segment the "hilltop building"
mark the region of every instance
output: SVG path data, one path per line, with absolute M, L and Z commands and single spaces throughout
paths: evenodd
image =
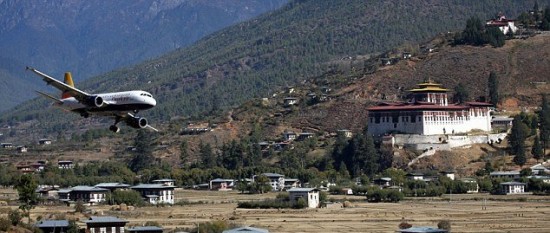
M 376 106 L 368 108 L 369 116 L 369 133 L 376 136 L 381 136 L 388 133 L 430 135 L 434 135 L 464 133 L 474 130 L 479 130 L 487 132 L 491 131 L 491 121 L 490 110 L 491 104 L 483 102 L 467 102 L 463 104 L 448 104 L 448 94 L 449 90 L 442 87 L 442 85 L 429 81 L 424 83 L 418 84 L 418 88 L 410 90 L 413 96 L 411 101 L 407 102 L 381 103 Z
M 487 20 L 486 23 L 486 27 L 496 27 L 503 32 L 503 34 L 507 35 L 509 33 L 515 34 L 518 29 L 517 25 L 516 27 L 515 25 L 515 21 L 513 20 L 506 19 L 506 18 L 501 12 L 495 19 Z

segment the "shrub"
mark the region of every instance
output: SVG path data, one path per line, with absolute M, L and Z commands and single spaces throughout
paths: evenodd
M 437 224 L 439 225 L 437 225 L 439 229 L 444 229 L 450 232 L 451 228 L 451 224 L 449 220 L 442 220 Z
M 12 224 L 11 225 L 11 221 L 5 218 L 0 218 L 0 231 L 5 232 L 7 232 L 10 228 Z
M 75 205 L 74 210 L 75 208 L 75 212 L 80 213 L 84 213 L 86 211 L 86 207 L 84 205 L 83 201 L 79 200 L 78 200 Z
M 307 203 L 305 199 L 303 198 L 299 198 L 299 199 L 295 201 L 292 207 L 292 208 L 297 209 L 301 209 L 307 207 Z
M 402 222 L 398 225 L 399 229 L 407 229 L 412 227 L 412 224 L 410 224 L 407 222 Z
M 13 210 L 11 210 L 8 215 L 9 220 L 13 226 L 17 226 L 20 222 L 22 218 L 21 212 L 18 211 L 20 210 L 15 209 Z

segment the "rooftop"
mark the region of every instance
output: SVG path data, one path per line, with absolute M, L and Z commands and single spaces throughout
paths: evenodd
M 240 228 L 236 228 L 228 230 L 223 231 L 223 233 L 237 233 L 241 232 L 256 233 L 269 233 L 269 231 L 265 229 L 258 228 L 252 227 L 238 227 Z
M 88 219 L 90 220 L 83 221 L 88 224 L 89 223 L 126 223 L 129 221 L 122 219 L 117 218 L 119 217 L 107 216 L 93 216 Z
M 440 229 L 431 227 L 412 227 L 410 228 L 397 230 L 396 232 L 407 233 L 447 233 L 448 231 L 444 229 Z
M 134 227 L 127 229 L 132 232 L 150 231 L 163 231 L 163 228 L 155 226 L 138 226 Z
M 42 220 L 36 223 L 36 227 L 41 228 L 45 228 L 62 227 L 68 227 L 69 223 L 69 221 L 67 220 Z
M 130 188 L 135 189 L 161 189 L 174 188 L 176 187 L 171 185 L 157 184 L 138 184 L 138 185 L 130 187 Z

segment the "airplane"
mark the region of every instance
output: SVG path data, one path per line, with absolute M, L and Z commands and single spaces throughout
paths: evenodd
M 114 117 L 115 123 L 108 128 L 113 132 L 118 133 L 121 129 L 116 125 L 122 121 L 131 127 L 138 129 L 148 128 L 158 132 L 158 130 L 149 125 L 146 118 L 135 116 L 139 111 L 149 109 L 156 105 L 156 101 L 150 93 L 139 90 L 119 92 L 107 93 L 91 94 L 75 88 L 70 71 L 66 72 L 64 78 L 64 83 L 42 72 L 28 66 L 25 68 L 40 76 L 46 83 L 62 91 L 61 98 L 57 98 L 49 94 L 37 91 L 37 93 L 46 98 L 54 101 L 53 105 L 72 112 L 79 113 L 82 117 L 87 118 L 92 114 L 100 116 Z

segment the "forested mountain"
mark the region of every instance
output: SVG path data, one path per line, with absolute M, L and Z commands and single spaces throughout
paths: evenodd
M 172 0 L 164 1 L 136 0 L 102 1 L 37 1 L 3 0 L 0 4 L 0 62 L 0 112 L 32 97 L 22 91 L 30 88 L 43 88 L 42 83 L 34 77 L 29 77 L 24 72 L 25 65 L 31 65 L 59 76 L 66 71 L 73 71 L 75 80 L 82 80 L 118 68 L 146 60 L 175 49 L 187 46 L 204 36 L 225 27 L 278 8 L 288 0 Z
M 486 20 L 501 11 L 511 18 L 533 7 L 535 1 L 438 1 L 423 0 L 375 1 L 354 0 L 346 1 L 316 0 L 293 1 L 279 10 L 222 30 L 208 36 L 190 47 L 178 50 L 153 60 L 135 66 L 113 71 L 78 84 L 86 91 L 115 91 L 131 89 L 142 89 L 153 92 L 158 101 L 157 107 L 143 114 L 157 121 L 182 116 L 202 117 L 225 107 L 237 105 L 253 97 L 266 97 L 282 86 L 292 85 L 308 78 L 318 76 L 330 68 L 330 62 L 347 57 L 382 52 L 405 43 L 413 43 L 427 39 L 438 33 L 462 29 L 467 19 L 474 15 Z M 57 111 L 45 111 L 45 101 L 31 101 L 2 116 L 1 123 L 13 124 L 24 121 L 36 129 L 59 130 L 71 128 L 71 124 L 60 120 L 68 118 Z M 547 2 L 538 1 L 544 7 Z

